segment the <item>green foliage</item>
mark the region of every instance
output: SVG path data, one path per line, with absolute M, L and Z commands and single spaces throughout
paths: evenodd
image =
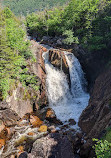
M 108 128 L 107 128 L 106 132 L 103 138 L 103 140 L 107 140 L 110 144 L 111 142 L 111 127 L 110 127 Z
M 97 158 L 110 158 L 111 156 L 111 143 L 110 143 L 106 140 L 102 141 L 104 140 L 93 139 L 93 141 L 96 141 L 96 143 L 93 148 L 95 149 L 95 151 Z
M 62 31 L 61 25 L 62 19 L 63 10 L 59 8 L 57 10 L 56 8 L 53 10 L 48 10 L 43 12 L 35 13 L 34 13 L 27 15 L 26 22 L 27 20 L 27 27 L 29 28 L 29 32 L 32 34 L 37 34 L 38 36 L 49 35 L 51 36 L 60 35 Z
M 12 13 L 9 9 L 10 8 L 5 8 L 3 12 L 4 18 L 5 16 L 6 28 L 6 32 L 8 44 L 11 48 L 17 50 L 15 51 L 19 51 L 19 53 L 22 57 L 23 56 L 23 54 L 26 59 L 30 57 L 31 57 L 31 53 L 29 49 L 29 43 L 30 45 L 29 41 L 25 41 L 26 35 L 25 27 L 23 30 L 24 25 L 23 27 L 23 25 L 19 20 L 18 22 L 18 18 L 17 20 Z
M 32 55 L 29 49 L 29 41 L 25 40 L 26 38 L 26 33 L 25 29 L 23 29 L 21 22 L 17 19 L 9 9 L 10 8 L 5 8 L 3 11 L 0 7 L 0 100 L 2 100 L 6 98 L 10 89 L 12 86 L 17 80 L 21 81 L 22 83 L 24 83 L 26 81 L 23 81 L 23 82 L 21 80 L 21 76 L 26 73 L 28 72 L 28 79 L 30 75 L 30 79 L 28 80 L 27 78 L 28 82 L 30 82 L 31 87 L 36 90 L 38 86 L 36 86 L 37 82 L 37 80 L 33 75 L 29 73 L 27 69 L 24 69 L 27 65 L 26 59 L 30 59 L 30 57 L 32 61 L 33 59 Z
M 32 1 L 28 0 L 6 0 L 2 1 L 2 5 L 3 3 L 4 5 L 10 7 L 11 10 L 17 15 L 24 14 L 22 15 L 27 15 L 27 13 L 31 13 L 37 11 L 41 11 L 47 8 L 49 9 L 50 8 L 54 7 L 56 4 L 56 6 L 60 6 L 69 1 L 70 0 L 44 0 L 46 1 L 42 0 L 30 0 Z
M 109 44 L 111 37 L 111 0 L 71 0 L 68 5 L 61 9 L 59 6 L 56 10 L 56 8 L 52 10 L 47 10 L 40 12 L 30 14 L 26 17 L 27 25 L 30 34 L 33 35 L 42 36 L 46 35 L 55 36 L 64 36 L 65 34 L 66 38 L 63 43 L 69 44 L 69 45 L 74 42 L 75 43 L 79 43 L 90 51 L 92 52 L 96 51 L 96 52 L 100 51 L 104 51 L 111 52 L 111 47 L 109 50 Z
M 22 83 L 24 87 L 30 87 L 34 89 L 36 91 L 38 91 L 39 90 L 38 81 L 37 77 L 33 74 L 30 74 L 27 69 L 23 69 L 22 73 L 20 75 L 20 80 Z
M 66 44 L 72 45 L 70 44 L 74 43 L 78 43 L 78 38 L 73 36 L 73 32 L 71 30 L 67 30 L 63 33 L 64 37 L 65 35 L 66 37 L 63 42 Z

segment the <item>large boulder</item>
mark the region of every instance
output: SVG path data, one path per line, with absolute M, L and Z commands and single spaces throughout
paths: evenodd
M 31 153 L 28 157 L 31 158 L 41 158 L 45 157 L 52 158 L 74 158 L 74 156 L 71 144 L 67 137 L 68 136 L 63 136 L 58 133 L 55 133 L 51 134 L 45 137 L 42 137 L 42 138 L 35 141 L 33 145 Z
M 11 95 L 7 97 L 6 101 L 8 105 L 8 107 L 14 111 L 21 117 L 22 117 L 27 113 L 31 113 L 33 110 L 30 100 L 30 95 L 27 90 L 27 92 L 25 92 L 25 88 L 23 88 L 23 86 L 19 83 L 16 89 L 14 90 L 13 91 Z

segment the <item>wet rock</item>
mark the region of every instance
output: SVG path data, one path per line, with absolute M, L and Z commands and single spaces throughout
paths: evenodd
M 46 119 L 49 118 L 55 118 L 56 116 L 54 110 L 50 108 L 48 108 L 46 112 Z
M 42 51 L 45 52 L 47 52 L 47 49 L 44 47 L 42 47 Z
M 48 108 L 46 112 L 46 121 L 47 119 L 50 123 L 59 124 L 57 125 L 62 125 L 63 123 L 58 119 L 57 118 L 53 109 L 49 108 Z
M 18 158 L 28 158 L 28 156 L 27 152 L 24 152 L 20 154 Z
M 62 40 L 60 39 L 57 40 L 57 45 L 62 46 Z
M 77 122 L 73 119 L 69 119 L 69 125 L 75 125 L 76 123 Z
M 4 139 L 0 139 L 0 150 L 2 147 L 3 146 L 5 145 L 5 140 Z
M 71 85 L 70 80 L 70 76 L 69 69 L 65 56 L 63 51 L 58 50 L 54 49 L 56 50 L 52 49 L 54 50 L 49 50 L 49 62 L 55 67 L 60 70 L 62 69 L 62 71 L 66 74 L 69 85 L 70 86 Z
M 37 116 L 32 116 L 31 114 L 30 119 L 30 121 L 34 128 L 35 127 L 40 127 L 43 123 L 44 122 L 40 120 Z

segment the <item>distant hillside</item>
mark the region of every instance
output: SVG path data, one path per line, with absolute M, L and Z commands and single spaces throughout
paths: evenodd
M 11 10 L 17 15 L 24 14 L 22 15 L 27 15 L 27 13 L 32 13 L 32 12 L 44 10 L 46 8 L 51 8 L 55 6 L 60 6 L 67 3 L 69 0 L 4 0 L 6 1 L 2 1 L 2 4 L 6 6 L 10 7 Z

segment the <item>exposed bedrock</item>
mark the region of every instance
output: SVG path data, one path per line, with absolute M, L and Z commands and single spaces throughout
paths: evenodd
M 101 137 L 106 129 L 110 126 L 111 126 L 111 65 L 109 68 L 105 69 L 103 73 L 97 77 L 97 78 L 94 85 L 93 92 L 92 92 L 88 107 L 84 110 L 80 117 L 79 121 L 79 125 L 84 133 L 86 133 L 85 139 L 87 140 L 86 144 L 84 144 L 81 151 L 83 155 L 83 151 L 87 151 L 86 154 L 87 156 L 88 152 L 90 152 L 92 144 L 92 138 L 101 138 Z M 84 153 L 85 155 L 85 152 Z
M 49 62 L 55 67 L 60 70 L 61 70 L 66 74 L 69 85 L 69 88 L 71 86 L 70 77 L 69 69 L 65 56 L 63 51 L 55 49 L 51 49 L 53 50 L 49 50 Z

